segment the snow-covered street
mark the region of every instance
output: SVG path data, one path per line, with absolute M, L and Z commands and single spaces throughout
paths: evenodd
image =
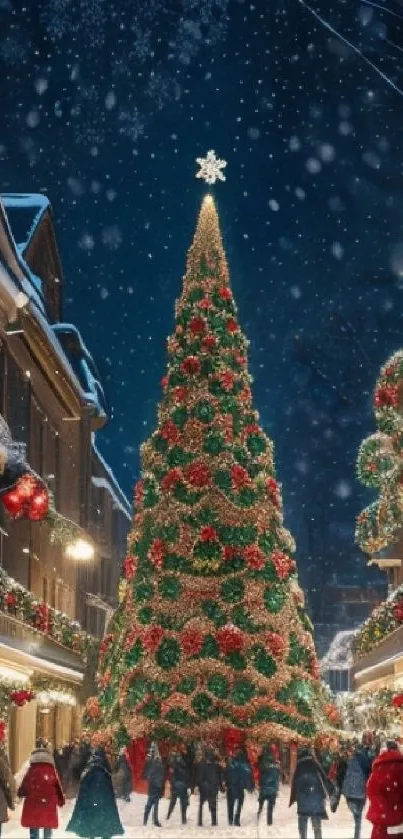
M 271 837 L 275 839 L 298 839 L 296 808 L 289 809 L 288 805 L 289 789 L 284 787 L 279 797 L 275 813 L 274 825 L 270 828 L 266 827 L 264 817 L 258 825 L 256 820 L 257 804 L 256 794 L 247 795 L 241 821 L 241 828 L 227 826 L 225 796 L 220 796 L 219 809 L 219 824 L 217 828 L 211 828 L 207 808 L 205 814 L 205 826 L 197 829 L 197 796 L 192 796 L 188 816 L 188 826 L 181 827 L 178 805 L 169 823 L 166 822 L 167 800 L 161 802 L 160 811 L 161 829 L 150 826 L 145 829 L 142 825 L 143 808 L 145 800 L 144 796 L 133 794 L 131 804 L 121 803 L 119 807 L 127 839 L 152 838 L 157 836 L 161 839 L 174 839 L 182 837 L 204 837 L 210 833 L 217 839 L 233 837 L 256 839 Z M 334 815 L 329 814 L 329 821 L 323 823 L 323 839 L 350 839 L 353 835 L 352 818 L 343 799 L 338 810 Z M 20 827 L 20 807 L 12 820 L 3 827 L 2 839 L 26 839 L 28 831 Z M 73 834 L 67 834 L 64 829 L 71 812 L 73 803 L 69 802 L 61 812 L 61 828 L 54 832 L 55 839 L 73 838 Z M 370 837 L 371 825 L 363 819 L 362 839 Z M 313 835 L 311 830 L 308 837 Z

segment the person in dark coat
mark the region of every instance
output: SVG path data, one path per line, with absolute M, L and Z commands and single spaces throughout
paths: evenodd
M 341 788 L 342 793 L 345 797 L 349 808 L 353 816 L 354 822 L 354 839 L 360 839 L 362 818 L 366 797 L 366 786 L 371 770 L 372 761 L 368 749 L 363 745 L 356 744 L 353 753 L 347 762 L 344 778 Z
M 133 788 L 133 778 L 131 766 L 126 754 L 126 749 L 122 748 L 119 753 L 115 768 L 113 775 L 113 784 L 116 798 L 122 798 L 125 802 L 130 802 Z
M 393 828 L 393 836 L 402 839 L 403 835 L 403 756 L 400 752 L 397 744 L 393 741 L 388 741 L 385 751 L 374 760 L 367 786 L 367 793 L 369 800 L 369 809 L 366 817 L 373 825 L 371 839 L 390 839 L 391 831 L 388 830 Z
M 97 748 L 93 752 L 81 776 L 77 798 L 71 818 L 65 830 L 76 834 L 83 839 L 107 839 L 124 834 L 117 807 L 112 781 L 111 767 L 105 752 L 103 748 Z
M 218 757 L 213 748 L 208 747 L 203 750 L 200 760 L 196 763 L 196 785 L 199 789 L 199 802 L 198 825 L 202 827 L 203 815 L 203 806 L 207 802 L 210 811 L 212 826 L 217 826 L 217 798 L 220 788 L 222 788 L 222 768 Z
M 300 839 L 307 839 L 308 820 L 311 818 L 315 839 L 322 839 L 322 821 L 328 818 L 325 808 L 326 798 L 333 793 L 333 785 L 309 749 L 301 749 L 292 780 L 290 802 L 290 806 L 297 802 L 298 824 Z
M 31 754 L 29 769 L 23 779 L 18 791 L 18 797 L 23 798 L 24 802 L 21 819 L 21 825 L 30 829 L 30 839 L 39 839 L 39 831 L 43 830 L 44 839 L 51 839 L 53 829 L 58 828 L 58 807 L 64 806 L 65 800 L 59 777 L 56 771 L 52 754 L 40 744 Z
M 267 825 L 273 825 L 273 812 L 279 790 L 281 772 L 280 763 L 276 760 L 272 750 L 269 746 L 265 746 L 260 755 L 258 760 L 259 780 L 260 778 L 259 791 L 259 798 L 258 819 L 260 818 L 265 802 L 267 802 Z
M 2 832 L 2 825 L 8 821 L 8 810 L 15 810 L 15 798 L 16 792 L 14 776 L 13 776 L 5 749 L 0 746 L 0 837 Z
M 254 782 L 251 767 L 245 749 L 239 747 L 234 756 L 229 758 L 227 762 L 226 773 L 226 781 L 228 820 L 229 825 L 240 826 L 240 818 L 244 801 L 245 794 L 245 790 L 252 792 L 254 788 Z
M 189 802 L 188 791 L 190 784 L 189 762 L 187 758 L 187 753 L 186 746 L 172 753 L 169 760 L 169 765 L 171 781 L 171 796 L 167 816 L 167 820 L 169 820 L 178 799 L 180 803 L 182 825 L 187 823 L 186 815 Z
M 157 744 L 153 743 L 147 758 L 144 776 L 148 782 L 148 796 L 144 812 L 143 824 L 147 825 L 149 815 L 153 810 L 153 822 L 154 826 L 161 827 L 158 816 L 159 801 L 163 797 L 165 784 L 165 769 Z

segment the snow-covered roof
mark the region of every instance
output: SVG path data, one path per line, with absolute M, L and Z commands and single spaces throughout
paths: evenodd
M 93 485 L 99 488 L 103 488 L 111 494 L 114 506 L 123 512 L 130 523 L 131 519 L 131 506 L 125 494 L 121 488 L 111 468 L 106 462 L 100 453 L 95 443 L 95 435 L 93 435 L 92 444 L 93 451 L 107 477 L 92 476 L 92 481 Z
M 16 243 L 19 251 L 23 255 L 38 227 L 44 214 L 50 209 L 50 203 L 47 197 L 43 195 L 34 193 L 30 194 L 13 194 L 3 193 L 2 196 L 3 205 L 5 206 Z
M 83 340 L 80 332 L 73 324 L 61 323 L 56 323 L 51 326 L 54 333 L 60 342 L 81 385 L 85 393 L 88 402 L 92 402 L 97 409 L 100 416 L 107 416 L 107 408 L 105 395 L 95 363 Z
M 331 670 L 349 670 L 353 663 L 352 648 L 353 639 L 357 630 L 344 630 L 337 633 L 333 639 L 327 652 L 321 661 L 321 667 L 322 671 Z

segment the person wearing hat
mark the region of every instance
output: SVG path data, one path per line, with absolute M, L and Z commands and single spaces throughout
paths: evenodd
M 298 824 L 300 839 L 307 839 L 308 821 L 311 820 L 315 839 L 322 839 L 322 820 L 328 819 L 325 807 L 326 800 L 334 791 L 333 785 L 316 759 L 311 749 L 302 749 L 299 754 L 291 786 L 290 806 L 297 802 Z
M 37 741 L 36 747 L 31 755 L 29 768 L 23 779 L 18 791 L 18 797 L 24 799 L 21 821 L 21 825 L 30 829 L 30 839 L 38 839 L 42 829 L 44 839 L 51 839 L 53 829 L 58 828 L 58 807 L 64 806 L 65 800 L 60 780 L 56 771 L 53 756 L 45 746 L 43 741 Z
M 403 838 L 403 758 L 396 741 L 387 741 L 386 750 L 375 759 L 372 765 L 372 770 L 367 785 L 367 794 L 369 801 L 369 809 L 366 817 L 373 825 L 371 839 L 390 839 L 390 836 Z

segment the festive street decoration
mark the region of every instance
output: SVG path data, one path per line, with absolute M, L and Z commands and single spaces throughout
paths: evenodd
M 356 522 L 356 541 L 364 552 L 372 556 L 395 542 L 403 525 L 403 419 L 402 406 L 403 384 L 403 350 L 399 350 L 383 366 L 376 384 L 374 395 L 374 410 L 378 431 L 365 439 L 360 447 L 357 464 L 357 471 L 359 479 L 364 485 L 378 490 L 379 498 L 360 513 Z
M 77 653 L 86 660 L 95 642 L 91 636 L 83 631 L 79 623 L 70 619 L 67 615 L 51 607 L 46 603 L 38 599 L 29 591 L 6 574 L 4 569 L 0 568 L 0 611 L 8 614 Z
M 231 290 L 216 208 L 210 195 L 203 202 L 193 243 L 189 251 L 182 295 L 177 303 L 175 332 L 168 342 L 169 365 L 162 382 L 163 393 L 157 429 L 142 447 L 142 473 L 134 491 L 135 508 L 127 558 L 124 563 L 125 584 L 100 654 L 97 697 L 87 705 L 86 724 L 120 738 L 156 737 L 161 741 L 180 738 L 220 737 L 230 730 L 246 731 L 257 745 L 277 736 L 284 741 L 307 741 L 315 735 L 314 705 L 320 679 L 310 620 L 304 611 L 304 597 L 297 581 L 293 539 L 283 524 L 281 490 L 275 478 L 272 443 L 262 430 L 252 400 L 247 362 L 247 342 L 241 331 Z
M 390 596 L 390 597 L 375 608 L 367 620 L 361 625 L 356 634 L 353 643 L 353 653 L 355 660 L 366 654 L 376 646 L 389 634 L 400 627 L 403 623 L 403 585 L 400 585 Z
M 214 150 L 209 150 L 205 158 L 197 158 L 196 161 L 200 167 L 200 171 L 197 172 L 196 177 L 204 180 L 207 184 L 212 185 L 218 180 L 225 181 L 226 179 L 222 170 L 227 167 L 227 161 L 217 158 Z
M 344 732 L 350 732 L 352 736 L 368 730 L 395 736 L 399 733 L 401 725 L 400 721 L 401 705 L 403 701 L 402 695 L 397 689 L 381 688 L 382 689 L 368 691 L 362 690 L 352 693 L 340 694 L 337 701 L 343 725 Z

